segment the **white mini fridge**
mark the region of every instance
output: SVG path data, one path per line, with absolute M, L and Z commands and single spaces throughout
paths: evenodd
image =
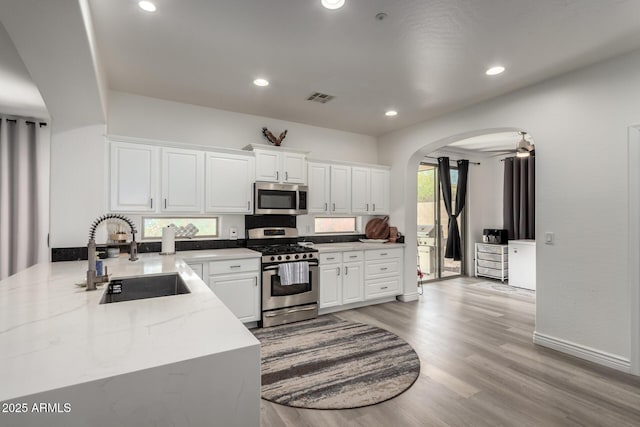
M 509 274 L 508 282 L 510 286 L 534 290 L 536 289 L 536 244 L 535 240 L 512 240 L 508 242 Z

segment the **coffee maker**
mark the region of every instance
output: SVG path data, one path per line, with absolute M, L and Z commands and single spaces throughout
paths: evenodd
M 483 229 L 483 235 L 482 239 L 483 243 L 502 244 L 508 244 L 508 230 L 504 229 Z

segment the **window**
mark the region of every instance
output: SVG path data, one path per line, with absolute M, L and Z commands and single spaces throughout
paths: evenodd
M 357 231 L 356 224 L 356 217 L 316 217 L 314 220 L 314 233 L 353 233 Z
M 194 217 L 143 217 L 143 222 L 142 239 L 160 239 L 162 236 L 162 229 L 167 226 L 173 224 L 177 227 L 176 234 L 177 239 L 194 237 L 198 238 L 209 237 L 218 237 L 218 217 Z

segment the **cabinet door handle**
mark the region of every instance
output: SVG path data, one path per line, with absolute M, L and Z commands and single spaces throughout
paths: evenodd
M 373 210 L 375 213 L 376 210 L 375 203 L 373 203 Z
M 167 206 L 167 200 L 165 197 L 164 202 L 164 207 L 166 210 Z
M 336 205 L 337 204 L 333 203 L 333 210 L 335 213 L 336 209 Z
M 366 211 L 369 211 L 369 205 L 367 202 L 366 207 Z
M 153 209 L 153 198 L 151 198 L 150 201 L 150 208 Z
M 251 203 L 249 200 L 247 203 L 247 210 L 250 211 L 251 209 L 250 207 Z
M 348 275 L 348 268 L 349 267 L 345 266 L 345 275 Z
M 254 276 L 255 287 L 259 286 L 258 285 L 258 280 L 257 275 L 255 278 Z
M 285 181 L 288 181 L 288 173 L 289 172 L 285 171 Z
M 336 267 L 337 271 L 337 276 L 340 276 L 340 267 Z
M 280 180 L 279 179 L 279 173 L 280 172 L 276 171 L 276 181 Z
M 324 207 L 324 211 L 328 211 L 328 203 L 325 202 Z

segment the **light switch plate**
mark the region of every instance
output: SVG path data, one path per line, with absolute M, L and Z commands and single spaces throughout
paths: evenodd
M 238 238 L 237 232 L 237 228 L 233 227 L 231 227 L 230 230 L 230 234 L 229 236 L 230 240 L 237 240 Z
M 549 245 L 553 245 L 554 243 L 554 233 L 552 232 L 545 232 L 545 244 Z

